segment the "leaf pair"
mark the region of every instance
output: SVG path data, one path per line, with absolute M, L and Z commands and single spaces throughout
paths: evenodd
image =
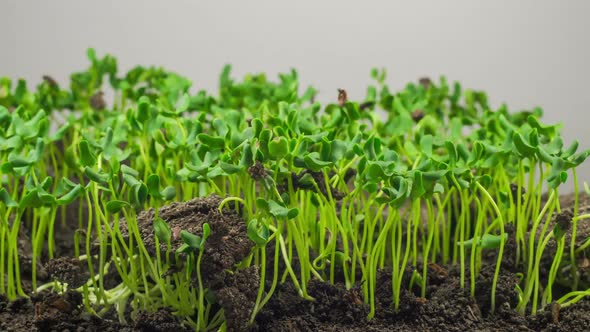
M 160 191 L 160 178 L 157 174 L 153 174 L 148 177 L 147 182 L 147 186 L 149 195 L 155 198 L 160 199 L 166 201 L 173 199 L 176 195 L 176 191 L 173 186 L 169 186 Z
M 273 200 L 266 200 L 262 198 L 258 198 L 256 201 L 256 206 L 260 209 L 265 211 L 276 218 L 287 219 L 293 219 L 299 214 L 299 210 L 296 208 L 288 208 L 283 204 L 277 202 Z
M 502 242 L 507 240 L 508 234 L 504 232 L 504 236 L 499 235 L 485 234 L 481 237 L 477 236 L 471 239 L 456 243 L 459 245 L 463 244 L 465 246 L 470 246 L 474 245 L 483 249 L 495 249 L 499 248 Z
M 202 227 L 202 232 L 203 230 L 202 237 L 184 230 L 181 231 L 180 235 L 184 243 L 177 249 L 177 252 L 182 253 L 189 253 L 196 250 L 202 251 L 207 240 L 210 235 L 211 230 L 208 223 L 204 223 Z

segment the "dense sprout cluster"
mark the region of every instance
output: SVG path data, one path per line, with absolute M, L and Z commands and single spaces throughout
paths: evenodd
M 329 282 L 343 281 L 347 288 L 360 287 L 363 301 L 370 306 L 369 318 L 374 317 L 378 270 L 392 272 L 392 306 L 399 307 L 401 289 L 409 287 L 405 274 L 411 270 L 411 281 L 426 296 L 428 266 L 435 264 L 459 264 L 461 285 L 474 295 L 484 252 L 497 252 L 490 299 L 494 310 L 496 286 L 504 256 L 510 255 L 523 278 L 515 286 L 519 294 L 518 312 L 533 313 L 555 300 L 565 307 L 590 293 L 590 284 L 578 277 L 577 264 L 588 244 L 576 245 L 576 223 L 589 216 L 577 214 L 578 186 L 572 215 L 560 215 L 558 187 L 574 172 L 590 152 L 577 152 L 578 143 L 564 148 L 559 126 L 540 123 L 541 110 L 509 112 L 506 106 L 491 110 L 484 92 L 463 90 L 459 84 L 423 79 L 394 94 L 387 87 L 383 70 L 372 70 L 375 85 L 369 87 L 364 101 L 350 101 L 344 90 L 335 91 L 333 103 L 322 105 L 314 100 L 316 89 L 300 90 L 296 71 L 281 75 L 278 82 L 268 81 L 265 75 L 248 75 L 242 82 L 231 79 L 229 66 L 222 71 L 218 97 L 203 91 L 191 95 L 189 79 L 159 68 L 136 67 L 121 76 L 113 56 L 98 57 L 89 50 L 90 68 L 72 75 L 69 88 L 63 88 L 48 76 L 33 91 L 21 80 L 14 82 L 5 78 L 0 81 L 0 159 L 2 178 L 0 193 L 0 292 L 12 299 L 27 295 L 22 286 L 19 259 L 19 233 L 28 228 L 32 250 L 31 277 L 33 290 L 52 289 L 59 291 L 75 286 L 58 280 L 40 286 L 37 282 L 37 266 L 42 257 L 54 258 L 56 224 L 65 223 L 66 209 L 77 210 L 79 230 L 75 234 L 76 256 L 88 269 L 89 277 L 76 289 L 83 293 L 85 308 L 99 315 L 114 306 L 124 321 L 125 308 L 156 310 L 168 306 L 195 330 L 224 329 L 224 312 L 203 282 L 201 265 L 209 237 L 217 231 L 206 222 L 197 232 L 172 228 L 157 210 L 169 202 L 218 195 L 222 200 L 218 210 L 235 209 L 244 220 L 252 248 L 247 258 L 231 268 L 237 270 L 256 265 L 260 267 L 260 283 L 251 321 L 270 299 L 278 283 L 289 282 L 308 300 L 307 284 L 313 279 Z M 153 227 L 156 249 L 147 245 L 136 220 L 139 212 L 154 207 Z M 541 256 L 552 240 L 557 247 L 547 280 L 539 279 Z M 108 289 L 103 277 L 113 265 L 122 283 Z M 558 282 L 570 285 L 571 293 L 554 300 L 552 286 Z M 516 242 L 515 252 L 504 251 L 509 238 Z M 102 92 L 113 89 L 112 101 Z M 173 248 L 172 242 L 181 240 L 183 245 Z

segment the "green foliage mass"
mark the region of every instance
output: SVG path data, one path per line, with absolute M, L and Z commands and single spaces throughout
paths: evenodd
M 64 209 L 78 210 L 80 231 L 75 233 L 76 255 L 87 264 L 92 277 L 81 288 L 86 308 L 99 316 L 114 305 L 123 321 L 125 306 L 131 304 L 133 310 L 169 307 L 195 330 L 225 329 L 224 313 L 202 281 L 201 260 L 207 252 L 207 238 L 216 231 L 206 223 L 199 235 L 181 230 L 182 246 L 173 252 L 170 243 L 174 230 L 157 215 L 157 209 L 167 203 L 216 194 L 224 198 L 219 210 L 233 205 L 243 217 L 252 246 L 250 255 L 234 269 L 260 265 L 261 280 L 251 322 L 271 297 L 279 282 L 292 282 L 303 297 L 313 301 L 306 288 L 311 278 L 329 282 L 344 280 L 347 289 L 360 285 L 364 302 L 371 307 L 369 318 L 374 316 L 378 269 L 392 273 L 391 303 L 398 309 L 401 289 L 411 287 L 425 297 L 429 265 L 460 265 L 460 285 L 475 295 L 477 279 L 486 249 L 497 252 L 493 284 L 489 294 L 494 310 L 496 285 L 507 255 L 523 275 L 516 287 L 519 297 L 518 312 L 532 314 L 552 301 L 567 306 L 590 294 L 590 281 L 581 279 L 576 264 L 590 244 L 576 245 L 576 224 L 589 216 L 578 214 L 578 189 L 575 169 L 588 157 L 589 151 L 578 151 L 577 141 L 565 148 L 559 126 L 540 123 L 541 108 L 510 113 L 506 105 L 492 110 L 485 92 L 463 89 L 459 83 L 449 84 L 444 77 L 437 81 L 422 80 L 393 94 L 386 84 L 385 70 L 371 71 L 376 84 L 369 86 L 364 100 L 348 101 L 345 94 L 326 106 L 314 101 L 317 90 L 300 88 L 296 71 L 280 75 L 276 83 L 263 74 L 247 75 L 241 82 L 232 78 L 229 65 L 222 70 L 218 96 L 204 91 L 190 93 L 191 81 L 161 68 L 137 66 L 126 73 L 118 73 L 116 59 L 108 54 L 101 58 L 89 49 L 90 68 L 71 75 L 69 87 L 62 87 L 48 76 L 33 90 L 23 80 L 0 79 L 0 169 L 2 182 L 0 192 L 0 292 L 12 299 L 24 295 L 19 267 L 19 230 L 26 227 L 31 235 L 33 289 L 63 291 L 69 286 L 59 281 L 37 285 L 36 267 L 46 246 L 49 259 L 55 256 L 55 224 L 66 223 Z M 155 207 L 154 232 L 157 248 L 163 243 L 169 250 L 153 257 L 144 245 L 136 222 L 137 212 Z M 558 190 L 570 173 L 576 181 L 574 214 L 564 222 L 551 222 L 562 217 Z M 541 258 L 551 242 L 557 243 L 548 279 L 539 279 Z M 113 264 L 123 283 L 112 289 L 106 289 L 102 278 Z M 560 299 L 553 299 L 552 286 L 559 283 L 572 291 Z M 274 255 L 272 275 L 266 276 L 267 250 Z M 130 237 L 122 237 L 119 218 L 126 219 Z M 409 269 L 417 287 L 402 282 Z M 106 100 L 102 90 L 114 90 L 113 100 Z M 509 242 L 515 250 L 505 251 Z

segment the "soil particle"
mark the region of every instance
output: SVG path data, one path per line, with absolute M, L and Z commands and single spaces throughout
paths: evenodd
M 91 97 L 89 101 L 91 107 L 95 110 L 104 110 L 106 107 L 106 102 L 104 98 L 104 94 L 102 91 L 98 91 L 92 96 Z
M 223 307 L 228 331 L 246 331 L 251 328 L 247 325 L 254 307 L 259 286 L 260 278 L 257 266 L 253 266 L 243 270 L 240 270 L 233 274 L 226 273 L 222 288 L 218 289 L 215 293 L 219 304 Z
M 248 168 L 248 172 L 251 178 L 255 180 L 260 180 L 267 176 L 267 172 L 263 165 L 260 161 L 256 161 L 255 164 Z
M 352 168 L 348 168 L 344 176 L 344 182 L 347 183 L 357 175 L 357 170 Z
M 46 268 L 50 277 L 59 281 L 67 283 L 70 288 L 78 288 L 88 281 L 89 275 L 88 270 L 84 267 L 84 262 L 72 257 L 60 257 L 62 258 L 52 259 L 47 263 Z
M 433 285 L 438 285 L 445 281 L 448 276 L 448 272 L 447 269 L 440 265 L 435 263 L 428 263 L 428 273 L 427 271 L 428 282 L 430 285 L 435 284 Z
M 365 102 L 364 102 L 359 105 L 359 109 L 362 111 L 369 109 L 375 106 L 375 102 L 373 101 L 367 101 Z
M 570 231 L 569 230 L 571 226 L 573 217 L 573 213 L 570 211 L 563 211 L 555 216 L 555 221 L 557 226 L 559 226 L 560 230 L 564 232 Z
M 510 187 L 512 198 L 514 203 L 517 204 L 518 198 L 518 185 L 511 182 Z M 521 199 L 525 198 L 524 197 L 525 191 L 526 193 L 525 188 L 521 187 L 520 189 L 521 193 Z
M 423 77 L 419 79 L 419 84 L 423 86 L 426 90 L 427 89 L 431 86 L 432 82 L 430 78 L 426 77 Z
M 343 106 L 345 105 L 348 100 L 347 94 L 346 90 L 342 89 L 338 89 L 338 105 L 342 107 Z
M 342 199 L 346 195 L 338 189 L 331 187 L 328 183 L 328 187 L 326 184 L 324 174 L 321 172 L 316 172 L 308 170 L 305 170 L 298 175 L 294 173 L 291 174 L 293 186 L 295 190 L 299 189 L 303 189 L 308 190 L 317 191 L 314 185 L 302 182 L 303 177 L 308 174 L 312 177 L 320 191 L 321 194 L 327 197 L 331 194 L 332 198 L 337 201 Z M 350 172 L 349 176 L 351 177 L 355 174 L 351 173 Z M 328 193 L 328 188 L 329 186 L 330 193 Z
M 415 110 L 411 113 L 411 116 L 414 122 L 419 122 L 425 116 L 425 112 L 423 110 L 419 109 Z
M 183 327 L 176 317 L 171 314 L 169 310 L 161 309 L 157 311 L 152 313 L 142 311 L 138 313 L 135 319 L 135 330 L 145 332 L 158 332 L 177 331 L 179 332 L 190 331 L 192 330 L 187 328 Z
M 44 75 L 43 74 L 42 79 L 46 82 L 53 88 L 58 88 L 59 86 L 56 80 L 52 77 L 48 75 Z

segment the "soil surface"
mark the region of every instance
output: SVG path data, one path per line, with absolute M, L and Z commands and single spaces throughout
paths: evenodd
M 459 267 L 428 264 L 429 271 L 425 298 L 420 297 L 419 289 L 402 289 L 400 307 L 397 312 L 392 308 L 391 271 L 379 271 L 377 283 L 376 314 L 373 320 L 368 321 L 369 306 L 364 304 L 360 285 L 347 291 L 341 282 L 334 285 L 312 280 L 307 289 L 315 301 L 303 300 L 290 283 L 279 284 L 272 298 L 258 315 L 253 326 L 247 325 L 255 301 L 260 279 L 258 268 L 254 267 L 235 271 L 235 265 L 249 254 L 252 246 L 246 235 L 246 224 L 239 214 L 229 208 L 219 212 L 220 197 L 212 196 L 181 203 L 174 203 L 159 209 L 159 217 L 169 223 L 173 232 L 172 248 L 178 248 L 182 242 L 178 233 L 182 228 L 200 236 L 204 222 L 210 223 L 212 233 L 207 242 L 203 261 L 204 281 L 225 311 L 228 331 L 572 331 L 587 331 L 590 324 L 590 300 L 586 299 L 566 308 L 553 305 L 534 316 L 521 317 L 514 310 L 518 299 L 514 288 L 517 268 L 511 255 L 505 255 L 502 264 L 503 269 L 498 282 L 495 313 L 491 311 L 490 292 L 496 257 L 494 249 L 483 253 L 484 264 L 476 283 L 475 298 L 470 295 L 469 288 L 461 289 Z M 119 323 L 114 313 L 108 313 L 102 319 L 87 312 L 78 293 L 71 291 L 61 295 L 44 292 L 10 302 L 0 295 L 0 331 L 188 331 L 170 311 L 162 309 L 154 313 L 138 312 L 125 324 Z M 73 244 L 65 240 L 58 243 L 59 257 L 50 261 L 44 257 L 39 264 L 44 279 L 57 279 L 78 287 L 87 277 L 86 265 L 73 258 Z M 155 213 L 154 209 L 138 214 L 138 225 L 146 246 L 153 254 L 156 250 L 153 238 L 153 220 Z M 66 228 L 70 236 L 77 227 L 77 212 L 68 213 Z M 578 238 L 584 239 L 590 236 L 590 223 L 579 222 L 578 227 Z M 562 208 L 565 212 L 574 204 L 566 195 L 562 200 Z M 507 253 L 514 252 L 515 240 L 510 236 L 505 249 Z M 588 197 L 584 197 L 580 204 L 582 213 L 588 212 Z M 555 251 L 555 241 L 551 241 L 547 251 Z M 267 271 L 267 288 L 271 282 L 272 274 Z M 543 264 L 547 270 L 552 260 L 543 260 Z M 23 258 L 28 256 L 26 249 L 23 245 Z M 274 253 L 274 247 L 269 250 L 269 259 Z M 124 220 L 121 224 L 126 236 Z M 26 244 L 25 233 L 21 240 Z
M 159 209 L 158 213 L 159 217 L 168 223 L 172 231 L 171 252 L 175 251 L 184 243 L 179 233 L 183 230 L 201 236 L 203 224 L 208 223 L 211 229 L 211 233 L 205 244 L 205 250 L 203 254 L 202 269 L 206 285 L 210 286 L 219 278 L 223 277 L 223 272 L 227 270 L 233 270 L 233 266 L 241 261 L 249 254 L 253 244 L 247 237 L 246 223 L 238 213 L 226 207 L 221 213 L 218 209 L 222 199 L 214 195 L 207 198 L 198 198 L 182 203 L 175 202 Z M 156 251 L 154 236 L 153 223 L 155 215 L 155 210 L 151 209 L 138 214 L 137 221 L 142 240 L 150 254 L 155 255 Z M 122 219 L 121 226 L 121 231 L 124 237 L 128 236 L 126 223 Z M 160 243 L 161 253 L 166 253 L 166 244 Z

